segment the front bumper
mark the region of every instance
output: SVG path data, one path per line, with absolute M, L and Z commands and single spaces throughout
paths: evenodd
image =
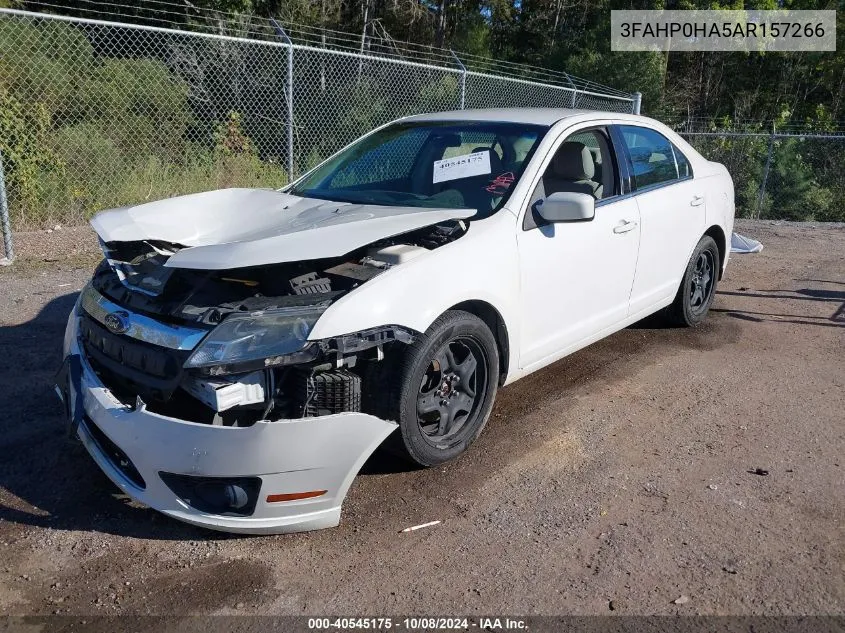
M 321 417 L 259 422 L 244 428 L 207 425 L 185 421 L 148 411 L 140 400 L 134 407 L 121 403 L 102 383 L 81 354 L 76 334 L 77 316 L 71 313 L 65 338 L 65 363 L 57 389 L 71 418 L 71 428 L 106 475 L 130 497 L 178 520 L 218 530 L 251 534 L 305 531 L 336 526 L 340 521 L 341 506 L 349 486 L 365 461 L 397 425 L 364 413 L 344 413 Z M 161 472 L 202 477 L 259 477 L 260 487 L 254 511 L 248 516 L 203 513 L 175 494 L 160 476 Z M 314 498 L 286 501 L 268 501 L 268 495 L 285 495 L 321 490 L 327 492 Z

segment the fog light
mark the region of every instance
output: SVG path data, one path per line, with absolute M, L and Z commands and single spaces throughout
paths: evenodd
M 235 516 L 248 516 L 254 513 L 261 484 L 260 477 L 238 477 L 234 478 L 218 477 L 202 477 L 160 472 L 161 479 L 182 501 L 191 507 L 205 513 Z
M 197 485 L 195 489 L 197 496 L 201 498 L 204 504 L 217 507 L 227 508 L 231 510 L 239 510 L 245 507 L 249 501 L 248 493 L 242 486 L 235 484 L 204 482 Z

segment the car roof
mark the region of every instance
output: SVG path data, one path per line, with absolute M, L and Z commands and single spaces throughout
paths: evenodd
M 491 121 L 543 125 L 550 126 L 564 119 L 575 117 L 589 118 L 588 114 L 596 118 L 617 118 L 621 119 L 645 121 L 650 119 L 636 115 L 580 109 L 558 108 L 491 108 L 489 109 L 476 109 L 456 110 L 409 116 L 401 120 L 418 122 L 429 121 Z

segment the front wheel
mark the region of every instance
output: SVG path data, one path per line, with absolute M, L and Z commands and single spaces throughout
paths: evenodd
M 674 301 L 667 310 L 668 317 L 673 323 L 683 326 L 694 326 L 704 320 L 714 300 L 719 271 L 720 259 L 718 247 L 711 236 L 704 235 L 699 242 L 691 257 Z
M 388 389 L 386 407 L 389 419 L 395 419 L 400 425 L 401 451 L 421 466 L 434 466 L 452 459 L 463 453 L 481 432 L 491 412 L 499 377 L 499 361 L 497 344 L 490 330 L 482 320 L 473 314 L 457 310 L 447 312 L 436 320 L 405 352 L 395 365 Z

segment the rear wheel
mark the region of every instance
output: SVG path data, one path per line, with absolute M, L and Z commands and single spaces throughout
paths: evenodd
M 461 311 L 449 311 L 440 317 L 405 352 L 394 367 L 389 385 L 385 417 L 399 422 L 400 432 L 393 444 L 420 466 L 433 466 L 451 460 L 465 451 L 483 429 L 492 408 L 499 376 L 499 362 L 496 341 L 486 324 L 475 315 Z
M 704 235 L 699 242 L 689 262 L 674 302 L 667 308 L 667 315 L 674 324 L 685 326 L 694 326 L 704 320 L 714 300 L 718 278 L 720 259 L 718 247 L 711 236 Z

